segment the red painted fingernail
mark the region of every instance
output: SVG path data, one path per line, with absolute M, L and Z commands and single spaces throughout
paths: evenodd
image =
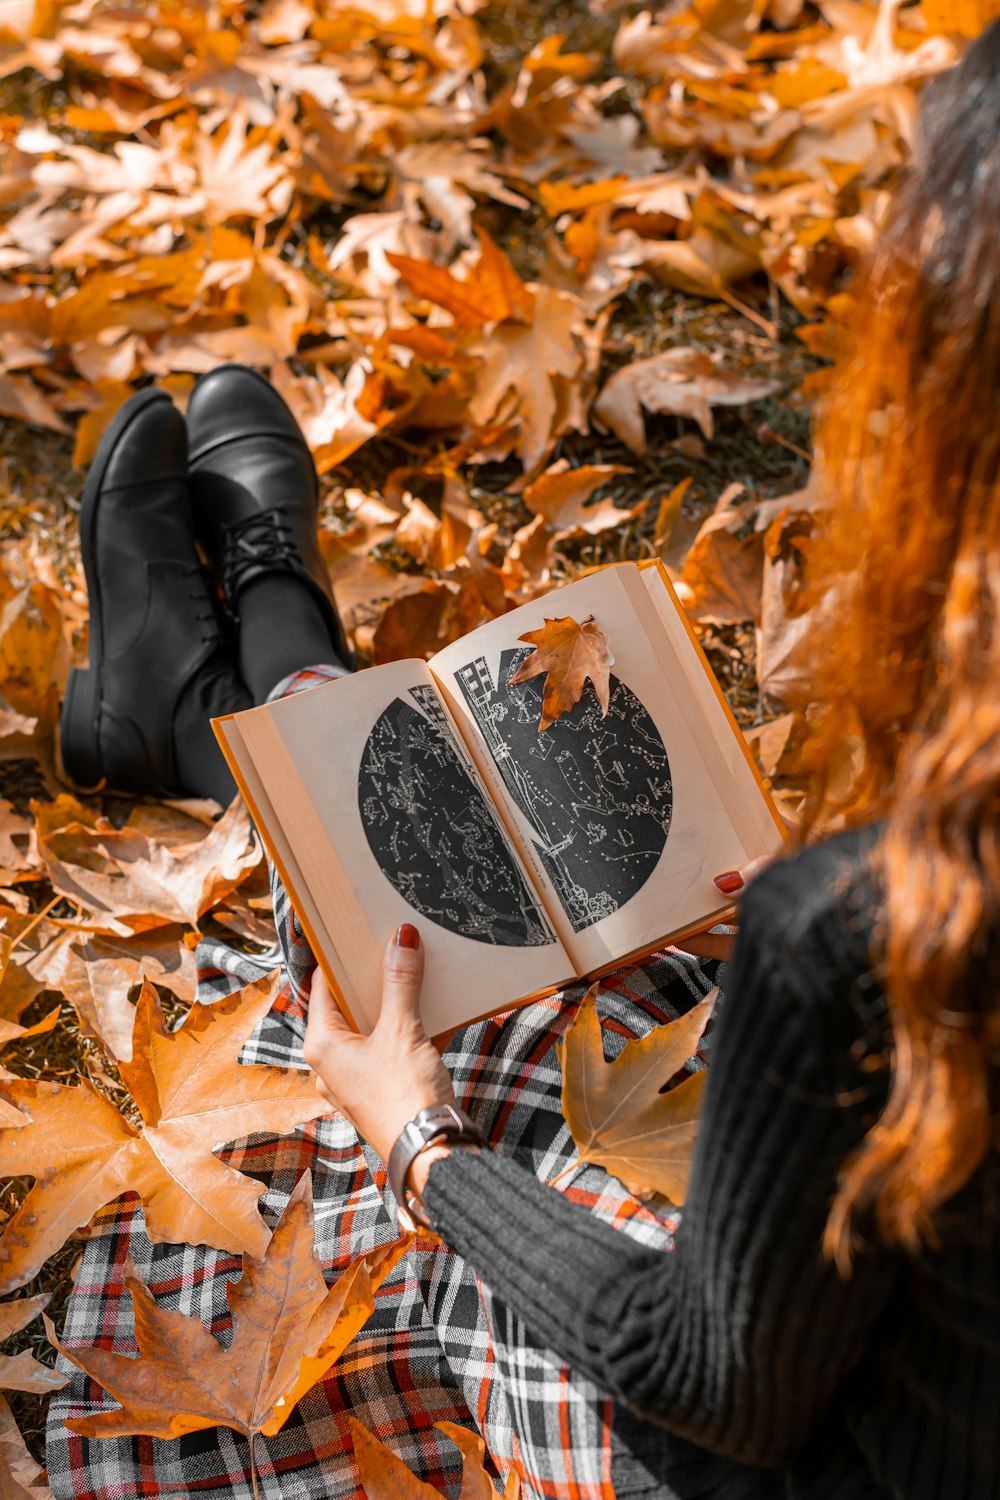
M 732 894 L 740 890 L 744 885 L 743 877 L 738 870 L 732 870 L 714 877 L 714 882 L 724 894 Z
M 420 947 L 420 938 L 417 929 L 409 923 L 403 923 L 398 928 L 394 938 L 395 945 L 414 949 Z

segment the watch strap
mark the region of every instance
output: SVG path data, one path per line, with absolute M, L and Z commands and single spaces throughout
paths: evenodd
M 452 1105 L 440 1105 L 421 1110 L 404 1128 L 391 1150 L 387 1165 L 389 1184 L 402 1214 L 429 1228 L 429 1223 L 421 1210 L 419 1202 L 407 1187 L 407 1176 L 415 1158 L 429 1146 L 451 1140 L 485 1146 L 485 1139 L 473 1120 L 463 1111 Z

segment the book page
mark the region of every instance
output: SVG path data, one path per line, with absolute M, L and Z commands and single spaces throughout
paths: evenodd
M 745 741 L 735 733 L 732 717 L 720 688 L 694 637 L 683 608 L 675 594 L 665 568 L 660 564 L 640 567 L 640 575 L 675 654 L 677 665 L 683 672 L 715 741 L 701 746 L 718 785 L 732 788 L 726 802 L 749 859 L 775 852 L 784 837 L 784 830 L 771 800 L 754 795 L 754 786 L 760 782 Z
M 246 778 L 248 798 L 318 954 L 356 1027 L 367 1032 L 379 1014 L 383 948 L 401 922 L 413 922 L 421 932 L 427 958 L 421 1013 L 432 1036 L 570 978 L 572 967 L 423 662 L 405 661 L 330 682 L 221 722 L 228 745 Z
M 484 777 L 488 779 L 540 887 L 578 973 L 600 970 L 621 955 L 642 950 L 664 937 L 720 916 L 730 905 L 713 883 L 715 874 L 740 866 L 761 849 L 746 846 L 747 819 L 734 804 L 737 795 L 732 778 L 721 773 L 717 735 L 663 627 L 638 567 L 628 564 L 594 574 L 488 624 L 436 655 L 430 665 Z M 510 681 L 532 650 L 517 637 L 542 626 L 545 618 L 570 616 L 581 622 L 591 613 L 610 638 L 614 658 L 608 714 L 604 716 L 589 682 L 576 708 L 539 733 L 543 678 L 512 686 Z M 753 780 L 738 795 L 767 804 Z

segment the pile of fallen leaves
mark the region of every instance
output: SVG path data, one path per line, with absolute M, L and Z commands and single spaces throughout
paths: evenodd
M 603 430 L 641 460 L 649 447 L 645 414 L 678 414 L 712 440 L 713 410 L 773 395 L 774 383 L 682 342 L 608 373 L 610 321 L 638 281 L 724 301 L 773 338 L 782 298 L 809 321 L 799 333 L 821 355 L 835 347 L 844 275 L 870 243 L 912 139 L 917 91 L 998 8 L 992 0 L 880 0 L 714 0 L 652 12 L 593 0 L 611 55 L 573 50 L 573 38 L 551 30 L 507 70 L 493 56 L 492 11 L 530 14 L 538 5 L 484 6 L 477 0 L 204 0 L 191 6 L 160 0 L 130 10 L 101 0 L 9 0 L 0 13 L 0 80 L 31 80 L 31 108 L 0 116 L 0 266 L 5 276 L 0 344 L 0 412 L 75 437 L 75 462 L 86 463 L 108 418 L 140 379 L 155 379 L 183 401 L 198 373 L 233 358 L 264 368 L 297 414 L 324 474 L 381 437 L 397 456 L 375 493 L 348 486 L 326 536 L 327 558 L 348 625 L 375 661 L 431 651 L 572 571 L 573 540 L 621 527 L 639 507 L 586 502 L 623 467 L 552 461 L 561 439 Z M 514 515 L 490 517 L 474 495 L 476 470 L 509 461 Z M 636 532 L 636 546 L 669 548 L 669 507 L 654 533 Z
M 875 237 L 912 143 L 918 90 L 1000 11 L 1000 0 L 706 0 L 648 8 L 607 0 L 185 0 L 4 0 L 0 7 L 0 519 L 0 1047 L 0 1172 L 8 1176 L 0 1285 L 7 1293 L 37 1277 L 41 1292 L 0 1309 L 0 1335 L 41 1344 L 26 1328 L 48 1291 L 65 1296 L 72 1236 L 127 1183 L 165 1238 L 191 1236 L 249 1256 L 233 1313 L 261 1279 L 306 1264 L 303 1200 L 267 1245 L 251 1183 L 229 1191 L 240 1221 L 207 1226 L 177 1183 L 226 1170 L 185 1128 L 184 1050 L 212 1029 L 199 1012 L 171 1031 L 195 995 L 194 945 L 205 931 L 260 945 L 273 939 L 265 874 L 243 809 L 77 795 L 60 774 L 55 731 L 69 667 L 87 658 L 87 607 L 70 506 L 40 497 L 35 469 L 86 464 L 114 411 L 141 382 L 162 384 L 182 406 L 198 374 L 227 359 L 263 369 L 297 414 L 324 480 L 323 550 L 344 619 L 365 662 L 423 655 L 599 562 L 660 555 L 737 705 L 763 767 L 796 806 L 795 760 L 810 702 L 808 542 L 817 518 L 802 435 L 850 310 L 849 274 Z M 644 1182 L 628 1141 L 599 1124 L 609 1090 L 689 1141 L 700 1073 L 662 1097 L 641 1043 L 603 1076 L 595 1016 L 585 1007 L 566 1067 L 576 1080 L 566 1106 L 582 1156 Z M 232 1040 L 269 995 L 247 993 L 214 1019 L 216 1086 L 289 1128 L 307 1117 L 302 1078 L 236 1067 Z M 10 1492 L 40 1496 L 38 1472 L 0 1401 L 0 1468 Z M 93 1132 L 75 1166 L 82 1196 L 71 1211 L 45 1176 L 61 1137 L 74 1145 L 86 1119 Z M 25 1353 L 0 1362 L 0 1384 L 38 1406 L 54 1380 Z M 315 1343 L 290 1351 L 319 1374 L 337 1319 L 313 1275 Z M 369 1494 L 396 1493 L 395 1461 L 361 1436 L 355 1444 Z M 274 1419 L 272 1408 L 212 1416 L 250 1434 Z M 197 1329 L 166 1335 L 149 1312 L 148 1348 L 199 1342 Z M 474 1439 L 454 1428 L 473 1486 L 482 1472 Z M 300 1370 L 272 1387 L 287 1416 Z M 699 1021 L 663 1049 L 695 1047 Z M 659 1183 L 679 1196 L 684 1173 Z

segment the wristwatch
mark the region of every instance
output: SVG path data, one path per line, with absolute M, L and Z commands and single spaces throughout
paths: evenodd
M 406 1125 L 392 1148 L 387 1165 L 389 1183 L 398 1205 L 400 1222 L 403 1228 L 412 1232 L 418 1224 L 425 1228 L 431 1227 L 419 1199 L 407 1186 L 407 1176 L 416 1157 L 429 1146 L 450 1140 L 483 1146 L 487 1144 L 481 1132 L 469 1116 L 455 1106 L 441 1105 L 423 1109 Z

